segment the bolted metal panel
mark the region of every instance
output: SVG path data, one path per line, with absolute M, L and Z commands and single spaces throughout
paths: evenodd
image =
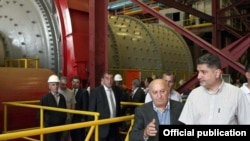
M 127 16 L 109 16 L 109 50 L 108 54 L 109 58 L 109 69 L 138 69 L 142 71 L 141 77 L 144 78 L 152 75 L 153 73 L 160 76 L 162 72 L 166 70 L 170 70 L 174 71 L 177 75 L 177 79 L 188 79 L 193 72 L 193 66 L 192 57 L 189 49 L 186 43 L 182 37 L 176 32 L 173 29 L 163 25 L 155 24 L 145 24 L 139 20 L 135 18 Z M 124 74 L 121 71 L 117 70 L 119 73 Z
M 161 69 L 162 65 L 161 63 L 160 56 L 154 54 L 159 54 L 159 48 L 157 48 L 156 43 L 144 24 L 137 19 L 131 17 L 125 16 L 110 16 L 109 19 L 110 30 L 109 31 L 109 53 L 109 68 L 115 68 L 138 69 L 143 69 L 147 70 L 152 69 Z M 120 62 L 117 65 L 117 59 Z
M 108 32 L 109 30 L 108 37 L 108 44 L 109 50 L 108 54 L 109 52 L 108 58 L 109 62 L 109 66 L 113 66 L 111 67 L 118 69 L 120 66 L 119 51 L 117 45 L 117 43 L 115 37 L 115 32 L 114 34 L 109 24 L 108 26 Z
M 155 24 L 147 24 L 148 29 L 154 38 L 155 41 L 160 49 L 160 53 L 162 65 L 162 70 L 171 70 L 175 72 L 177 76 L 177 80 L 182 79 L 186 79 L 190 77 L 190 76 L 193 72 L 193 63 L 191 54 L 189 49 L 185 41 L 182 36 L 171 28 L 165 25 Z
M 38 57 L 40 60 L 41 67 L 45 68 L 49 68 L 58 73 L 61 67 L 61 63 L 59 58 L 61 58 L 61 52 L 59 48 L 60 44 L 60 32 L 58 27 L 57 18 L 55 12 L 55 7 L 54 9 L 50 0 L 46 0 L 42 1 L 38 0 L 0 0 L 0 29 L 2 36 L 6 36 L 5 41 L 9 43 L 5 48 L 4 53 L 5 57 L 10 58 L 33 58 Z

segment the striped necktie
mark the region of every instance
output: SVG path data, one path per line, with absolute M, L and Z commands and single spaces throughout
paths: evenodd
M 115 117 L 116 113 L 116 106 L 114 101 L 113 92 L 112 94 L 112 89 L 108 89 L 107 92 L 108 90 L 108 96 L 110 103 L 110 107 L 111 117 Z

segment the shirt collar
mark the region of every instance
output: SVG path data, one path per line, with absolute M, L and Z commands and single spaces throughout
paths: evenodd
M 207 92 L 209 94 L 219 94 L 219 93 L 222 89 L 225 82 L 224 83 L 223 79 L 220 85 L 216 91 L 215 93 L 210 92 L 207 88 L 204 87 L 204 88 Z
M 163 112 L 165 112 L 165 111 L 170 109 L 170 102 L 169 100 Z M 153 107 L 153 108 L 156 112 L 159 111 L 160 111 L 155 105 L 152 101 Z
M 243 86 L 243 89 L 248 93 L 246 94 L 250 94 L 250 89 L 247 87 L 248 83 L 243 83 L 242 88 Z
M 133 94 L 137 91 L 138 87 L 137 87 L 133 90 Z
M 110 89 L 111 89 L 113 88 L 109 88 L 104 85 L 103 86 L 105 90 L 106 91 Z
M 51 93 L 54 97 L 55 96 L 57 95 L 51 91 Z M 58 95 L 57 96 L 59 96 L 59 92 Z

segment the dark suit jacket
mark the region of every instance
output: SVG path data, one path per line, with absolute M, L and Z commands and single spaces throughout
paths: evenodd
M 136 91 L 132 98 L 132 102 L 137 102 L 144 103 L 145 99 L 145 93 L 141 88 L 140 86 Z
M 144 141 L 143 136 L 144 129 L 145 129 L 149 122 L 150 123 L 153 119 L 153 117 L 156 121 L 156 128 L 158 132 L 159 130 L 159 121 L 156 113 L 153 108 L 153 104 L 152 101 L 150 102 L 145 104 L 135 109 L 135 121 L 132 129 L 130 133 L 130 141 Z M 172 100 L 170 100 L 170 124 L 176 125 L 180 125 L 184 123 L 179 122 L 178 119 L 181 113 L 182 109 L 184 105 L 183 103 Z M 159 131 L 155 137 L 149 137 L 148 141 L 159 141 Z
M 133 96 L 131 96 L 130 101 L 133 102 L 144 103 L 145 99 L 145 95 L 146 97 L 145 92 L 140 88 L 142 87 L 138 87 L 138 88 Z M 130 110 L 129 108 L 130 114 L 134 114 L 134 111 L 137 106 L 130 106 Z
M 100 114 L 99 119 L 105 119 L 110 118 L 110 113 L 108 101 L 104 87 L 105 86 L 100 86 L 96 88 L 95 88 L 91 94 L 90 97 L 89 107 L 89 111 L 99 112 Z M 120 116 L 120 100 L 117 86 L 113 86 L 112 89 L 113 90 L 116 102 L 116 117 L 119 116 Z M 104 125 L 100 125 L 99 128 L 99 137 L 103 138 L 106 137 L 107 137 L 109 131 L 110 125 L 111 124 L 108 124 Z M 113 125 L 112 123 L 112 128 L 117 128 L 117 130 L 113 130 L 117 132 L 118 135 L 118 129 L 119 124 L 118 123 L 114 123 Z M 89 120 L 93 120 L 93 117 L 89 117 Z
M 61 125 L 64 125 L 67 117 L 67 113 L 65 112 L 56 112 L 58 111 L 45 110 L 44 113 L 44 123 L 46 127 Z M 66 101 L 63 95 L 61 94 L 59 94 L 60 98 L 58 106 L 57 104 L 54 95 L 52 93 L 48 93 L 41 98 L 40 103 L 41 106 L 47 106 L 59 108 L 65 108 L 66 110 Z
M 79 88 L 75 96 L 76 101 L 75 108 L 77 110 L 88 111 L 89 99 L 89 95 L 87 90 Z M 80 121 L 84 120 L 86 121 L 87 120 L 87 116 L 86 116 L 79 114 L 74 114 L 72 118 L 72 123 L 82 122 Z

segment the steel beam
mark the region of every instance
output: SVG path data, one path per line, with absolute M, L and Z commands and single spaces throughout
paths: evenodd
M 231 59 L 232 58 L 235 61 L 237 61 L 247 50 L 250 46 L 250 33 L 248 33 L 248 34 L 241 38 L 229 45 L 222 49 L 221 51 L 225 54 L 229 55 Z
M 193 15 L 201 18 L 209 22 L 214 22 L 214 21 L 213 17 L 200 11 L 188 6 L 175 1 L 176 0 L 155 0 L 158 2 L 162 3 L 166 5 L 182 11 Z
M 219 49 L 223 48 L 222 47 L 221 42 L 221 31 L 219 26 L 221 25 L 217 24 L 222 21 L 218 21 L 218 18 L 216 18 L 220 15 L 217 14 L 217 10 L 219 9 L 220 1 L 216 0 L 212 0 L 212 16 L 214 17 L 215 21 L 212 27 L 212 45 Z
M 241 39 L 242 35 L 233 30 L 229 27 L 223 23 L 219 23 L 222 28 L 229 33 L 239 39 L 240 37 Z
M 236 41 L 222 49 L 221 51 L 227 56 L 229 56 L 235 61 L 237 61 L 243 53 L 245 53 L 250 46 L 250 33 Z M 185 84 L 178 88 L 178 92 L 183 93 L 184 91 L 194 87 L 198 82 L 197 77 L 197 75 L 195 75 L 189 79 Z M 229 65 L 223 64 L 223 68 L 228 66 Z
M 99 85 L 100 85 L 100 80 L 103 73 L 103 72 L 108 70 L 108 13 L 107 9 L 108 5 L 108 0 L 89 0 L 89 23 L 89 53 L 89 71 L 90 79 L 89 77 L 91 87 L 95 87 Z
M 174 29 L 182 35 L 189 39 L 204 49 L 211 53 L 219 56 L 224 67 L 228 66 L 228 65 L 230 66 L 239 72 L 243 74 L 245 73 L 245 71 L 243 65 L 237 62 L 227 55 L 226 55 L 221 51 L 211 44 L 208 43 L 202 39 L 198 36 L 191 32 L 181 27 L 176 24 L 170 19 L 158 13 L 159 12 L 149 7 L 145 4 L 137 0 L 130 0 L 133 2 L 141 7 L 141 8 L 157 18 L 165 23 Z M 196 78 L 196 76 L 194 76 L 187 82 L 191 82 L 189 83 L 188 83 L 178 90 L 180 90 L 180 91 L 188 88 L 192 85 L 196 84 L 198 80 L 194 78 Z M 242 46 L 244 45 L 249 46 L 249 42 L 250 41 L 245 41 L 244 44 L 240 45 Z M 246 45 L 247 43 L 248 45 Z M 236 56 L 235 58 L 237 58 Z
M 143 7 L 141 8 L 157 18 L 165 23 L 187 38 L 189 39 L 209 52 L 213 54 L 218 55 L 221 59 L 222 62 L 224 62 L 239 72 L 243 74 L 245 73 L 244 70 L 243 66 L 240 63 L 236 62 L 227 56 L 225 56 L 222 52 L 212 45 L 205 41 L 201 38 L 193 33 L 187 30 L 182 27 L 181 27 L 176 24 L 170 19 L 169 18 L 162 15 L 158 13 L 159 12 L 149 7 L 145 4 L 137 0 L 130 0 L 135 3 L 141 7 Z
M 221 9 L 217 11 L 219 13 L 217 14 L 222 14 L 228 10 L 237 6 L 238 5 L 242 4 L 243 3 L 247 1 L 245 0 L 237 0 L 237 2 L 232 4 L 229 6 Z
M 232 19 L 232 18 L 236 19 L 236 18 L 240 19 L 250 17 L 250 14 L 240 14 L 240 15 L 226 16 L 217 17 L 220 19 Z
M 248 22 L 246 18 L 241 18 L 241 20 L 245 26 L 248 30 L 249 32 L 250 28 L 250 24 L 249 26 Z M 241 14 L 236 7 L 233 7 L 233 9 L 236 13 L 236 14 L 240 15 Z M 228 3 L 232 5 L 231 0 L 227 0 L 228 2 Z M 250 2 L 244 4 L 249 5 L 250 5 Z

